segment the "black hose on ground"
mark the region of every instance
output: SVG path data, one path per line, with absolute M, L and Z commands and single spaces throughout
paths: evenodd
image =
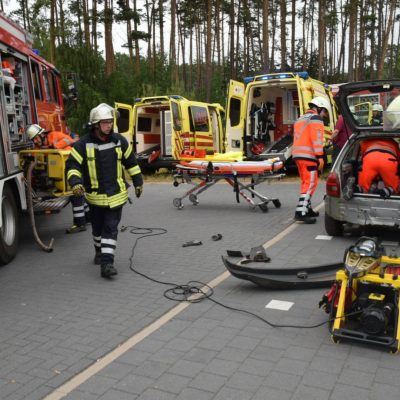
M 39 236 L 36 228 L 35 217 L 33 207 L 33 202 L 32 179 L 32 172 L 33 170 L 39 162 L 35 160 L 30 163 L 28 168 L 27 175 L 27 191 L 28 189 L 27 197 L 28 209 L 30 217 L 30 220 L 34 237 L 37 243 L 44 251 L 48 252 L 52 252 L 53 248 L 54 238 L 51 238 L 49 245 L 45 245 Z

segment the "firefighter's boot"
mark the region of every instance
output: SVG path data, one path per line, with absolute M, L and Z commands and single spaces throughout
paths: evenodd
M 318 211 L 314 211 L 312 208 L 311 203 L 311 199 L 308 200 L 307 209 L 307 215 L 311 217 L 317 217 L 319 216 L 319 212 Z
M 66 233 L 69 234 L 80 232 L 82 231 L 86 231 L 86 225 L 77 225 L 73 224 L 70 228 L 66 229 Z
M 96 251 L 95 253 L 94 260 L 94 264 L 97 265 L 101 265 L 101 253 L 100 251 Z
M 294 220 L 300 222 L 302 222 L 306 224 L 313 224 L 316 222 L 316 218 L 308 214 L 304 214 L 300 212 L 296 211 L 295 213 Z
M 116 268 L 111 264 L 104 264 L 102 265 L 101 266 L 101 277 L 105 278 L 109 278 L 118 274 L 118 272 Z
M 311 207 L 308 209 L 307 216 L 312 217 L 318 217 L 320 215 L 318 211 L 314 211 Z

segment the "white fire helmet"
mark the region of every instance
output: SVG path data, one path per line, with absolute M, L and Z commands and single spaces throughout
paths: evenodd
M 107 120 L 114 119 L 115 111 L 115 109 L 109 105 L 105 103 L 101 103 L 90 111 L 89 121 L 91 124 L 95 124 L 103 120 Z
M 315 106 L 319 108 L 325 108 L 329 113 L 330 107 L 331 109 L 330 103 L 327 99 L 321 96 L 317 96 L 310 101 L 309 104 L 310 107 Z
M 382 105 L 375 103 L 372 106 L 372 111 L 374 111 L 383 112 L 383 108 Z
M 45 129 L 36 124 L 32 124 L 26 129 L 26 133 L 30 140 L 32 140 L 38 135 L 46 131 L 45 130 Z
M 383 129 L 386 130 L 399 130 L 400 128 L 400 95 L 393 100 L 391 102 L 383 113 Z

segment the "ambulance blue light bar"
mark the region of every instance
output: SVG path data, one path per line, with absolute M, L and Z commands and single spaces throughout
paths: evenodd
M 284 73 L 278 74 L 280 73 L 268 74 L 262 75 L 254 77 L 245 77 L 244 80 L 245 85 L 254 81 L 260 81 L 276 79 L 281 79 L 292 78 L 297 75 L 303 79 L 308 79 L 309 77 L 308 72 L 304 71 L 302 72 L 288 73 Z

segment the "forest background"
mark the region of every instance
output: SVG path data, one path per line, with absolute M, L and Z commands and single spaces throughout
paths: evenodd
M 69 127 L 78 132 L 87 120 L 90 109 L 101 102 L 123 102 L 132 104 L 137 97 L 174 94 L 201 101 L 225 103 L 227 86 L 230 79 L 242 80 L 244 76 L 281 71 L 307 71 L 313 77 L 328 83 L 340 83 L 368 79 L 397 78 L 400 68 L 400 1 L 386 0 L 170 0 L 0 0 L 0 9 L 34 35 L 34 45 L 42 56 L 57 66 L 63 77 L 72 72 L 78 84 L 78 99 L 67 103 L 66 111 Z M 118 52 L 115 48 L 116 38 L 120 41 L 124 41 Z

